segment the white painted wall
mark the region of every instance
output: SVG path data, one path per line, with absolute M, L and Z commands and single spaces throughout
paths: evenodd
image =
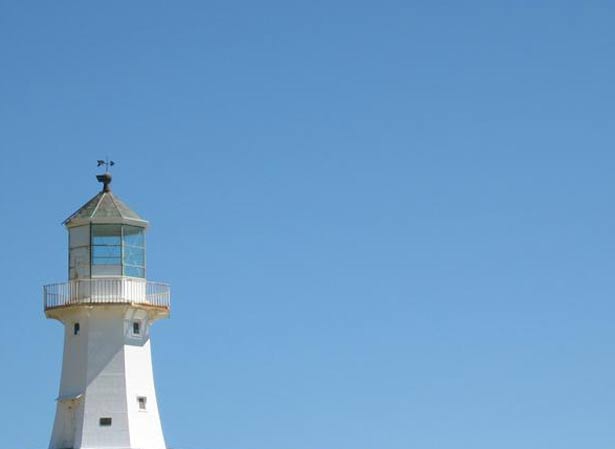
M 59 396 L 50 449 L 97 449 L 102 448 L 125 449 L 166 449 L 159 416 L 154 385 L 149 334 L 150 327 L 156 317 L 148 314 L 147 310 L 126 305 L 97 305 L 68 308 L 57 316 L 65 325 L 65 345 Z M 139 410 L 138 396 L 147 397 L 146 410 Z M 133 321 L 139 321 L 141 330 L 141 335 L 133 335 Z M 112 426 L 100 426 L 100 417 L 112 418 Z M 79 335 L 73 335 L 75 321 L 80 325 Z

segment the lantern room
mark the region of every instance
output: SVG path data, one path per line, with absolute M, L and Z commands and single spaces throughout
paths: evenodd
M 104 185 L 103 190 L 72 214 L 64 223 L 69 233 L 69 280 L 87 279 L 101 277 L 127 277 L 146 278 L 145 247 L 145 233 L 148 223 L 110 191 L 111 174 L 106 173 L 97 177 Z

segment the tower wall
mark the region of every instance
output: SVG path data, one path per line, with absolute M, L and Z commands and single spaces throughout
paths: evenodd
M 128 412 L 130 428 L 130 437 L 131 447 L 138 448 L 165 449 L 164 439 L 160 421 L 156 396 L 154 387 L 150 345 L 149 339 L 143 346 L 125 346 L 125 355 L 126 371 L 131 373 L 126 382 L 128 405 Z M 138 398 L 146 398 L 146 410 L 141 410 L 139 405 Z
M 151 361 L 149 329 L 155 317 L 137 307 L 122 305 L 98 306 L 69 308 L 56 317 L 65 325 L 65 344 L 60 391 L 50 449 L 84 448 L 93 449 L 103 448 L 126 449 L 164 449 L 165 445 L 158 412 Z M 74 329 L 77 322 L 79 327 L 77 336 Z M 135 333 L 134 323 L 138 323 L 138 332 Z

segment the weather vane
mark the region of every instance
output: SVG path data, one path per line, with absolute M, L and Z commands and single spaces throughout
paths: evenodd
M 104 160 L 97 160 L 97 167 L 105 165 L 105 173 L 96 176 L 99 182 L 103 183 L 103 192 L 109 192 L 110 190 L 109 184 L 111 183 L 112 178 L 109 172 L 109 168 L 115 165 L 115 162 L 111 160 L 110 161 L 108 157 Z
M 97 167 L 99 167 L 103 165 L 105 166 L 105 172 L 108 172 L 110 167 L 115 165 L 115 162 L 106 157 L 106 159 L 104 160 L 97 160 Z

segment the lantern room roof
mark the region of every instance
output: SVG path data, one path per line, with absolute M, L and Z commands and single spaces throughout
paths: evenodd
M 138 226 L 146 227 L 148 222 L 142 218 L 109 190 L 111 189 L 105 189 L 92 198 L 63 222 L 66 227 L 72 227 L 92 223 L 119 223 L 130 224 Z

